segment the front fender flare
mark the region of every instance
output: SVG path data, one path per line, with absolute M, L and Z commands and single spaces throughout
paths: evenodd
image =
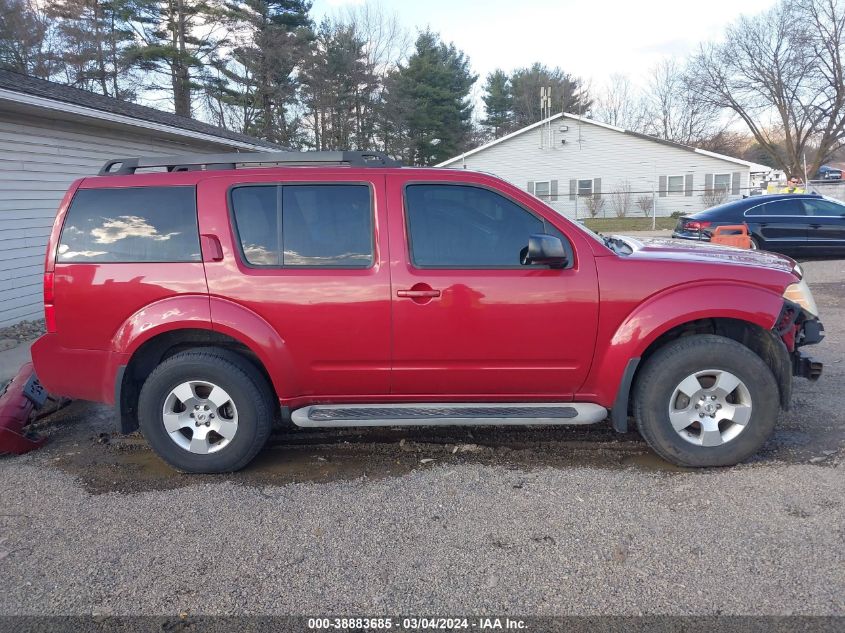
M 768 330 L 774 327 L 784 300 L 777 292 L 744 283 L 706 282 L 692 285 L 675 286 L 651 297 L 639 305 L 620 323 L 611 336 L 605 338 L 606 344 L 597 347 L 591 371 L 577 398 L 599 404 L 617 410 L 616 417 L 627 415 L 628 395 L 634 370 L 628 368 L 629 380 L 622 380 L 631 361 L 642 358 L 648 347 L 664 334 L 681 325 L 703 319 L 724 318 L 747 322 Z M 622 407 L 626 408 L 624 412 L 618 411 Z

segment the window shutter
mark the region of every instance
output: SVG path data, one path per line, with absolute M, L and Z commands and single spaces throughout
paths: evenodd
M 602 178 L 595 178 L 593 181 L 593 197 L 597 199 L 601 197 L 601 186 Z
M 550 199 L 553 203 L 558 201 L 558 180 L 550 180 Z
M 712 173 L 707 173 L 709 174 L 705 174 L 705 192 L 709 192 L 713 190 L 713 185 L 714 177 Z
M 527 186 L 527 191 L 532 194 L 534 194 L 535 190 L 534 181 L 528 181 Z
M 659 197 L 666 197 L 667 193 L 667 176 L 660 176 L 659 179 L 659 188 L 658 186 L 659 192 L 658 191 Z
M 689 197 L 693 195 L 693 179 L 694 177 L 692 173 L 688 173 L 685 177 L 685 196 Z
M 577 194 L 577 180 L 572 178 L 569 182 L 569 200 L 573 201 L 576 200 Z
M 741 172 L 732 172 L 731 193 L 733 195 L 740 195 L 741 176 Z

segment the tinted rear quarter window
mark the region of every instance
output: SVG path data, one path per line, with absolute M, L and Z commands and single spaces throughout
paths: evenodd
M 244 258 L 250 264 L 256 266 L 361 268 L 369 267 L 373 261 L 373 225 L 370 186 L 355 184 L 298 185 L 252 185 L 235 187 L 231 193 L 231 206 Z
M 58 248 L 57 261 L 66 263 L 87 262 L 97 263 L 112 262 L 178 262 L 201 261 L 194 187 L 168 187 L 81 189 L 75 195 L 66 216 Z
M 787 199 L 783 200 L 778 200 L 763 204 L 747 211 L 746 215 L 751 216 L 804 216 L 806 213 L 803 200 L 799 199 Z

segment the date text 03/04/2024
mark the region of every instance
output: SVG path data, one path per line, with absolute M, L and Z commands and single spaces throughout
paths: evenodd
M 308 629 L 317 630 L 342 630 L 346 629 L 387 630 L 395 629 L 400 630 L 469 630 L 473 629 L 482 630 L 526 630 L 525 620 L 509 618 L 487 617 L 468 618 L 464 617 L 404 617 L 400 618 L 384 617 L 353 617 L 351 618 L 309 618 L 307 622 Z

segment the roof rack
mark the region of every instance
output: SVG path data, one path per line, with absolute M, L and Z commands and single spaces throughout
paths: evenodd
M 309 151 L 303 152 L 291 151 L 207 154 L 193 154 L 151 157 L 133 157 L 108 160 L 100 170 L 98 175 L 132 175 L 139 169 L 163 167 L 169 172 L 186 171 L 236 169 L 238 165 L 257 164 L 280 164 L 292 166 L 317 165 L 347 165 L 355 167 L 402 167 L 401 162 L 390 158 L 383 152 L 347 151 Z

